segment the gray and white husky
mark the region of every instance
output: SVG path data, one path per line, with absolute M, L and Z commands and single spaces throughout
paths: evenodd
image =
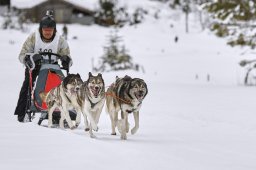
M 127 138 L 127 134 L 129 131 L 128 113 L 133 113 L 135 124 L 134 128 L 132 128 L 131 133 L 134 134 L 136 133 L 139 127 L 139 111 L 141 107 L 143 101 L 148 92 L 148 89 L 146 84 L 143 79 L 136 78 L 132 78 L 128 76 L 126 76 L 123 78 L 116 77 L 116 81 L 107 89 L 106 96 L 106 111 L 109 113 L 111 121 L 112 129 L 112 135 L 116 135 L 115 127 L 116 128 L 117 127 L 121 135 L 121 139 L 126 140 Z M 121 111 L 121 115 L 117 115 L 119 111 Z M 122 117 L 119 120 L 118 117 Z
M 82 111 L 82 104 L 79 99 L 79 92 L 82 86 L 83 82 L 79 74 L 69 74 L 64 79 L 60 85 L 55 88 L 51 89 L 47 94 L 41 94 L 41 96 L 42 100 L 47 102 L 46 103 L 48 108 L 48 127 L 52 127 L 52 115 L 54 110 L 58 108 L 61 112 L 60 127 L 64 129 L 64 124 L 63 122 L 65 118 L 68 124 L 71 129 L 74 129 L 75 127 L 72 122 L 68 110 L 73 109 L 77 112 L 78 116 Z M 86 115 L 89 117 L 91 123 L 94 130 L 98 129 L 91 115 L 90 114 Z M 76 122 L 77 126 L 78 122 Z
M 84 116 L 85 127 L 85 131 L 89 131 L 90 135 L 92 138 L 97 137 L 93 134 L 91 125 L 91 122 L 89 118 L 90 124 L 90 128 L 88 125 L 87 115 L 92 115 L 93 119 L 96 124 L 97 125 L 99 121 L 99 118 L 103 108 L 105 101 L 105 86 L 104 81 L 102 77 L 102 74 L 99 73 L 97 76 L 93 76 L 91 72 L 89 72 L 89 76 L 87 81 L 84 82 L 79 91 L 79 98 L 82 108 L 82 112 Z M 81 116 L 79 113 L 76 118 L 76 122 L 79 124 L 81 120 Z

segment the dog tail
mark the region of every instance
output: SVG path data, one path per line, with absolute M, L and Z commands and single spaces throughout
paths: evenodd
M 106 92 L 105 94 L 106 104 L 105 110 L 107 114 L 111 115 L 111 114 L 115 109 L 114 102 L 113 93 L 114 95 L 113 88 L 114 87 L 109 87 Z
M 110 106 L 109 107 L 110 102 L 109 104 L 110 100 L 110 99 L 108 95 L 107 94 L 109 93 L 105 93 L 106 97 L 105 95 L 106 103 L 105 112 L 108 114 L 110 114 L 109 108 Z
M 46 102 L 47 94 L 46 92 L 40 92 L 39 95 L 42 101 L 45 102 Z

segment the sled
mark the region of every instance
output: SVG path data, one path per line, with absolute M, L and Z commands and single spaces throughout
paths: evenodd
M 40 56 L 39 64 L 41 65 L 40 68 L 39 73 L 36 78 L 36 81 L 33 83 L 32 71 L 35 69 L 36 65 L 34 62 L 33 57 L 35 53 L 29 53 L 30 59 L 32 64 L 29 66 L 27 66 L 29 70 L 29 80 L 30 80 L 28 92 L 28 97 L 26 113 L 30 122 L 35 118 L 35 113 L 41 113 L 41 115 L 38 122 L 38 125 L 41 125 L 42 121 L 46 119 L 48 119 L 48 109 L 46 103 L 41 99 L 40 94 L 41 93 L 47 93 L 52 89 L 60 85 L 65 76 L 63 71 L 66 71 L 66 75 L 70 74 L 69 73 L 69 69 L 66 69 L 66 70 L 62 67 L 60 67 L 61 56 L 57 54 L 49 52 L 42 52 L 37 54 L 41 55 Z M 55 110 L 53 114 L 53 124 L 59 124 L 60 115 L 60 111 L 59 110 Z M 69 113 L 72 120 L 76 120 L 76 112 L 70 109 Z

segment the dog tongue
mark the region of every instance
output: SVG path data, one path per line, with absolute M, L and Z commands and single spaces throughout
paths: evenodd
M 94 88 L 91 89 L 94 96 L 97 96 L 99 91 L 98 89 L 92 89 Z
M 143 95 L 137 93 L 136 96 L 138 100 L 141 100 L 143 96 Z

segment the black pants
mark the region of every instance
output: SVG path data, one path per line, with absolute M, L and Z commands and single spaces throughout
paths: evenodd
M 31 93 L 29 88 L 30 78 L 29 71 L 27 67 L 25 70 L 25 78 L 22 86 L 20 92 L 19 97 L 16 108 L 14 114 L 14 115 L 18 115 L 18 121 L 22 122 L 25 116 L 27 110 L 29 106 L 28 103 L 29 100 L 30 102 Z M 35 81 L 38 74 L 39 74 L 39 70 L 40 68 L 38 67 L 32 71 L 32 82 L 34 85 L 34 81 Z

